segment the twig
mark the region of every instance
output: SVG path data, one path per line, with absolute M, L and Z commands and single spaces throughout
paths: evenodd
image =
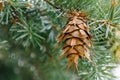
M 60 7 L 55 5 L 47 0 L 44 0 L 44 1 L 55 8 L 60 10 L 61 11 L 65 12 L 65 10 L 64 9 Z
M 110 20 L 96 20 L 88 18 L 87 19 L 87 20 L 91 20 L 90 21 L 95 23 L 100 24 L 108 25 L 112 27 L 116 27 L 118 26 L 111 23 L 110 24 Z

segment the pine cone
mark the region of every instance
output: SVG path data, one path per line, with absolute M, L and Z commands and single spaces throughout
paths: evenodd
M 90 43 L 90 39 L 92 38 L 89 32 L 89 29 L 87 24 L 86 21 L 82 15 L 84 14 L 77 12 L 73 11 L 75 12 L 73 12 L 69 15 L 69 19 L 66 25 L 64 26 L 62 34 L 61 33 L 58 37 L 58 43 L 63 42 L 62 53 L 60 56 L 66 55 L 65 56 L 67 57 L 68 61 L 68 67 L 72 66 L 71 65 L 71 63 L 73 63 L 76 69 L 78 64 L 78 59 L 81 58 L 85 57 L 86 59 L 90 60 L 90 51 L 87 46 L 91 47 L 93 45 Z

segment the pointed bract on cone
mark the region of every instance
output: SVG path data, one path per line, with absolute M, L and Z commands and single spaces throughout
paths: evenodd
M 65 55 L 67 57 L 68 61 L 68 67 L 70 67 L 72 62 L 72 65 L 73 63 L 76 69 L 78 64 L 78 59 L 81 58 L 85 57 L 88 60 L 90 60 L 90 49 L 89 51 L 88 46 L 91 47 L 92 45 L 90 41 L 92 37 L 91 36 L 89 32 L 89 29 L 87 24 L 86 21 L 82 15 L 84 14 L 79 12 L 74 11 L 68 16 L 69 18 L 67 24 L 64 26 L 63 31 L 58 37 L 58 43 L 62 42 L 63 40 L 63 46 L 62 51 L 63 49 L 61 56 Z

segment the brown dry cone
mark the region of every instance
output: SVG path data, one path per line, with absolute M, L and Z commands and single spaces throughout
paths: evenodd
M 111 6 L 114 7 L 117 5 L 117 0 L 112 0 Z
M 0 10 L 2 10 L 4 6 L 3 7 L 3 2 L 0 2 Z
M 73 65 L 74 63 L 74 66 L 77 70 L 78 60 L 79 58 L 83 58 L 84 57 L 88 60 L 90 60 L 90 51 L 87 47 L 89 46 L 90 47 L 93 45 L 90 43 L 90 39 L 92 38 L 89 32 L 89 29 L 87 23 L 86 25 L 86 21 L 82 15 L 84 14 L 80 15 L 82 14 L 79 12 L 73 11 L 75 12 L 73 12 L 69 15 L 69 19 L 68 22 L 63 29 L 62 35 L 61 33 L 58 37 L 58 42 L 59 44 L 62 40 L 63 42 L 63 46 L 62 50 L 63 50 L 61 55 L 60 56 L 66 55 L 65 56 L 67 57 L 68 61 L 68 67 L 70 67 L 72 62 Z

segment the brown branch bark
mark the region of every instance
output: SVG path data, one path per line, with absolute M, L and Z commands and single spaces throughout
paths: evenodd
M 56 6 L 56 5 L 52 3 L 47 0 L 44 0 L 44 1 L 55 8 L 60 10 L 61 11 L 65 12 L 65 10 L 59 6 Z

